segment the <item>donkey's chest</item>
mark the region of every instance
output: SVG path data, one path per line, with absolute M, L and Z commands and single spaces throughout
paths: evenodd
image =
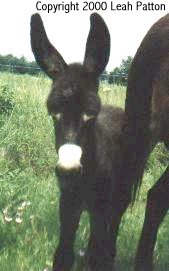
M 107 205 L 107 208 L 109 208 L 112 195 L 113 187 L 113 183 L 111 179 L 110 178 L 106 178 L 103 176 L 96 176 L 92 175 L 94 176 L 85 176 L 83 180 L 83 184 L 81 187 L 81 194 L 83 201 L 83 209 L 90 211 L 97 209 L 97 210 L 103 207 L 105 208 Z

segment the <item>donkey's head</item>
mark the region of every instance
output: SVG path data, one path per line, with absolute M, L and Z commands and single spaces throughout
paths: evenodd
M 65 172 L 79 171 L 81 168 L 81 160 L 87 140 L 86 131 L 93 126 L 100 109 L 100 101 L 97 95 L 98 89 L 98 80 L 99 76 L 103 71 L 109 59 L 110 47 L 110 37 L 109 32 L 103 20 L 98 14 L 95 13 L 91 15 L 91 24 L 86 46 L 86 50 L 84 60 L 82 65 L 78 64 L 73 64 L 67 65 L 62 57 L 49 41 L 44 28 L 40 15 L 36 14 L 32 15 L 31 22 L 31 43 L 33 52 L 37 61 L 37 62 L 47 75 L 53 80 L 52 89 L 48 98 L 47 103 L 48 112 L 53 118 L 57 142 L 56 147 L 59 156 L 58 163 L 58 170 L 67 171 Z

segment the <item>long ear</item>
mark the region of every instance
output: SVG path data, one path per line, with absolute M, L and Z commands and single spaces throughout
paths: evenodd
M 105 23 L 101 17 L 96 13 L 93 13 L 90 18 L 90 24 L 91 22 L 89 34 L 87 39 L 85 55 L 84 60 L 84 66 L 91 72 L 93 72 L 99 75 L 102 73 L 106 66 L 108 62 L 110 53 L 110 36 L 109 31 Z
M 31 18 L 31 42 L 32 50 L 36 59 L 36 60 L 39 65 L 49 77 L 54 78 L 56 77 L 57 73 L 62 73 L 66 70 L 67 65 L 61 56 L 49 41 L 47 36 L 45 30 L 42 20 L 39 14 L 33 14 Z

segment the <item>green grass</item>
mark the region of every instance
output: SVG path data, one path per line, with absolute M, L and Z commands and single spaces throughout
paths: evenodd
M 53 253 L 58 241 L 59 232 L 58 207 L 59 191 L 54 173 L 54 169 L 57 159 L 54 147 L 54 139 L 52 121 L 48 116 L 45 105 L 51 82 L 45 77 L 32 77 L 28 75 L 16 75 L 8 73 L 0 73 L 0 96 L 4 88 L 8 89 L 11 94 L 7 97 L 10 101 L 9 112 L 0 114 L 0 271 L 38 271 L 51 270 Z M 132 210 L 132 212 L 130 207 L 123 218 L 118 239 L 118 251 L 117 258 L 118 270 L 132 271 L 134 256 L 143 221 L 144 215 L 147 192 L 164 170 L 167 163 L 168 155 L 163 146 L 159 144 L 154 151 L 150 158 L 148 163 L 139 197 Z M 158 239 L 155 250 L 155 255 L 156 271 L 169 271 L 168 249 L 169 239 L 169 216 L 166 217 L 159 230 Z M 112 86 L 102 85 L 100 88 L 100 95 L 104 103 L 109 103 L 124 107 L 125 95 L 125 88 L 120 86 Z M 75 245 L 76 255 L 86 247 L 89 231 L 88 214 L 84 213 L 81 219 Z M 80 256 L 77 256 L 77 263 L 74 270 L 81 271 L 80 262 Z M 5 221 L 5 216 L 12 219 L 10 222 Z M 25 201 L 28 204 L 22 209 Z

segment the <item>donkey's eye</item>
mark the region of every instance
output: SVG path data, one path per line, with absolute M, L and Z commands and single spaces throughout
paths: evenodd
M 53 120 L 55 120 L 59 121 L 61 117 L 61 113 L 58 113 L 51 116 L 55 119 Z
M 88 121 L 93 119 L 96 117 L 93 115 L 84 114 L 83 113 L 82 118 L 84 122 L 88 122 Z

